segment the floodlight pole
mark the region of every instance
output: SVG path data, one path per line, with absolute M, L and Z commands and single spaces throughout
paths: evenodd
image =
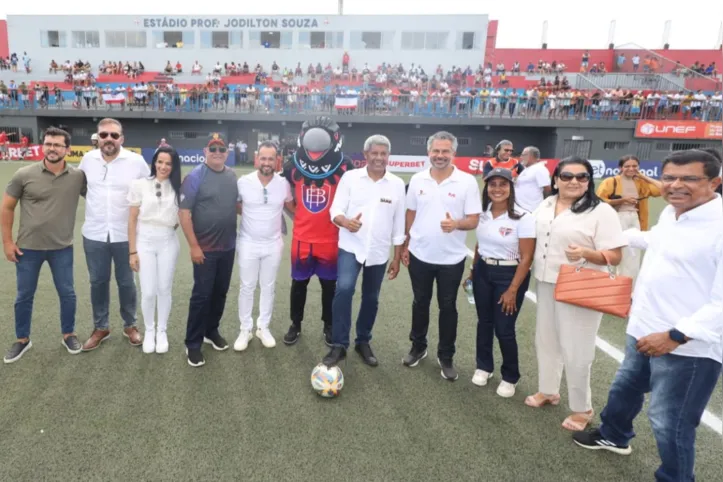
M 343 0 L 338 0 L 338 15 L 343 15 Z
M 665 23 L 663 35 L 663 49 L 666 50 L 669 48 L 669 44 L 672 26 L 672 20 L 667 20 Z
M 614 46 L 614 41 L 616 26 L 616 20 L 612 20 L 610 24 L 609 30 L 608 41 L 608 48 L 613 50 Z

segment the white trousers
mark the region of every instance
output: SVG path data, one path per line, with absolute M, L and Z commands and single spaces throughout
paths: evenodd
M 179 250 L 179 241 L 174 228 L 162 227 L 139 223 L 137 235 L 137 248 L 139 260 L 139 273 L 141 296 L 141 306 L 146 332 L 152 332 L 157 328 L 157 332 L 166 332 L 172 305 L 172 291 L 173 281 Z M 157 305 L 157 325 L 156 322 L 156 303 Z
M 284 243 L 282 237 L 275 242 L 269 243 L 256 243 L 244 240 L 238 242 L 237 247 L 239 271 L 240 275 L 240 288 L 238 301 L 240 325 L 241 330 L 252 330 L 253 326 L 252 312 L 254 301 L 254 294 L 257 283 L 260 287 L 259 308 L 259 316 L 257 320 L 257 329 L 267 329 L 270 323 L 274 304 L 276 278 L 282 255 Z
M 640 250 L 635 248 L 624 247 L 622 251 L 622 258 L 621 262 L 617 267 L 617 271 L 619 275 L 631 277 L 634 285 L 640 269 L 642 254 Z M 639 217 L 637 212 L 625 211 L 617 213 L 623 231 L 629 229 L 640 229 Z
M 568 388 L 569 407 L 574 412 L 585 412 L 592 409 L 590 381 L 591 367 L 595 357 L 596 346 L 595 342 L 603 313 L 555 301 L 554 296 L 555 284 L 538 281 L 536 285 L 537 293 L 537 318 L 535 342 L 538 364 L 539 391 L 547 395 L 559 394 L 562 375 L 564 369 Z

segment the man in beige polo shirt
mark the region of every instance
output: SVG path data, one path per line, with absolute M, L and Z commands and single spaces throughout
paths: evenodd
M 4 358 L 4 363 L 12 363 L 20 359 L 27 350 L 31 348 L 30 333 L 33 304 L 41 267 L 46 260 L 49 264 L 60 302 L 60 316 L 63 345 L 71 354 L 81 353 L 81 345 L 75 334 L 76 298 L 73 279 L 73 234 L 79 197 L 87 192 L 84 172 L 67 164 L 64 159 L 70 149 L 70 135 L 63 130 L 51 127 L 45 131 L 43 143 L 44 160 L 19 169 L 8 184 L 3 199 L 0 217 L 5 257 L 15 264 L 17 277 L 17 295 L 15 303 L 15 327 L 17 339 Z M 19 200 L 20 206 L 20 220 L 17 240 L 13 241 L 13 228 L 15 209 Z

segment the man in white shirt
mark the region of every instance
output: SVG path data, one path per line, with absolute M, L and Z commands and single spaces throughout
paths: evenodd
M 389 139 L 381 135 L 373 135 L 366 140 L 363 149 L 367 164 L 365 168 L 348 171 L 341 177 L 330 211 L 331 220 L 340 227 L 338 244 L 337 281 L 332 307 L 332 349 L 321 362 L 328 366 L 333 366 L 346 357 L 351 326 L 352 301 L 359 274 L 363 270 L 362 298 L 356 326 L 355 350 L 369 366 L 378 366 L 378 361 L 370 346 L 372 328 L 376 319 L 380 289 L 386 272 L 390 280 L 395 279 L 398 273 L 405 236 L 405 189 L 404 182 L 386 169 L 391 147 Z M 394 245 L 394 255 L 387 271 L 386 266 L 389 259 L 389 250 Z
M 130 184 L 134 180 L 150 176 L 149 166 L 140 155 L 123 148 L 124 138 L 121 122 L 107 117 L 98 123 L 99 148 L 86 153 L 78 166 L 85 174 L 88 182 L 84 223 L 82 229 L 83 243 L 90 280 L 94 329 L 90 337 L 83 345 L 83 351 L 92 351 L 110 336 L 109 325 L 110 279 L 112 265 L 118 287 L 120 311 L 124 324 L 123 334 L 134 347 L 142 344 L 142 338 L 136 326 L 136 316 L 137 298 L 134 277 L 129 262 L 128 224 L 129 206 L 127 199 Z
M 657 225 L 647 232 L 632 230 L 625 231 L 633 247 L 647 249 L 637 282 L 627 329 L 627 344 L 625 358 L 611 386 L 607 405 L 601 415 L 602 426 L 590 432 L 576 432 L 573 436 L 576 444 L 589 449 L 603 449 L 625 455 L 631 453 L 630 440 L 634 437 L 633 422 L 643 406 L 645 393 L 651 392 L 648 414 L 662 462 L 655 474 L 656 481 L 694 481 L 695 432 L 721 373 L 723 321 L 723 207 L 720 196 L 714 191 L 721 182 L 719 174 L 721 162 L 709 153 L 697 150 L 675 152 L 664 161 L 662 173 L 663 195 L 669 204 L 662 212 Z
M 515 203 L 528 212 L 533 212 L 546 197 L 550 195 L 551 191 L 551 176 L 545 164 L 540 161 L 540 153 L 539 149 L 533 146 L 528 146 L 522 152 L 520 158 L 525 168 L 519 175 L 515 184 Z
M 269 329 L 273 308 L 276 278 L 283 251 L 282 223 L 283 209 L 287 209 L 293 213 L 294 205 L 289 183 L 275 172 L 279 156 L 278 148 L 272 141 L 264 141 L 259 146 L 256 159 L 257 170 L 238 179 L 238 197 L 241 220 L 239 227 L 237 246 L 239 271 L 241 284 L 238 301 L 239 309 L 240 333 L 234 345 L 235 351 L 244 351 L 253 337 L 252 331 L 253 323 L 252 313 L 256 284 L 260 284 L 259 314 L 255 335 L 265 347 L 271 348 L 277 345 Z
M 403 359 L 404 366 L 414 367 L 427 356 L 427 333 L 429 325 L 431 299 L 435 280 L 437 284 L 437 297 L 440 308 L 438 358 L 442 377 L 448 380 L 456 380 L 458 375 L 452 361 L 455 351 L 458 316 L 456 304 L 457 294 L 463 274 L 465 261 L 468 251 L 466 244 L 466 232 L 477 228 L 482 210 L 479 187 L 474 177 L 457 169 L 453 163 L 458 143 L 457 138 L 448 132 L 440 131 L 428 138 L 427 147 L 431 167 L 414 175 L 410 181 L 407 194 L 406 231 L 408 238 L 402 257 L 403 264 L 408 267 L 414 298 L 412 309 L 411 350 Z

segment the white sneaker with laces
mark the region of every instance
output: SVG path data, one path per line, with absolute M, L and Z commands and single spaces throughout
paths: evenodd
M 168 352 L 169 345 L 166 332 L 158 332 L 156 336 L 156 353 L 162 354 Z
M 156 341 L 155 332 L 151 331 L 147 331 L 145 334 L 142 346 L 143 353 L 149 354 L 154 353 L 156 348 Z
M 249 342 L 253 337 L 252 333 L 248 330 L 241 330 L 239 335 L 237 339 L 234 344 L 234 350 L 240 352 L 246 350 L 248 346 Z
M 515 395 L 516 385 L 505 381 L 501 381 L 499 385 L 496 393 L 500 396 L 505 398 L 509 398 Z
M 263 329 L 259 328 L 256 331 L 255 336 L 260 339 L 265 348 L 272 348 L 276 346 L 276 342 L 268 328 Z
M 478 386 L 486 386 L 489 379 L 493 377 L 493 373 L 489 373 L 483 370 L 477 369 L 474 374 L 472 379 L 472 383 Z

